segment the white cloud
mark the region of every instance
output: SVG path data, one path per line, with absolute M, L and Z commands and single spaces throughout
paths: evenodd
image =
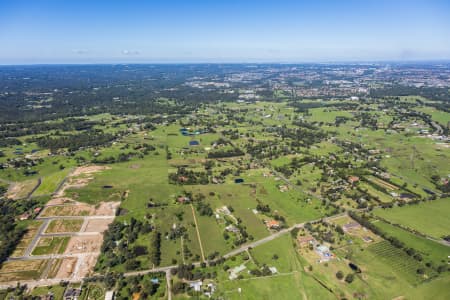
M 134 50 L 122 50 L 122 53 L 123 55 L 132 56 L 140 55 L 140 51 Z

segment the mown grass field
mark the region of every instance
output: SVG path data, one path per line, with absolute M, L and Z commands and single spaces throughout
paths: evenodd
M 450 198 L 445 198 L 414 205 L 409 205 L 402 207 L 395 207 L 391 209 L 380 209 L 374 210 L 374 214 L 383 218 L 393 223 L 400 224 L 436 238 L 440 238 L 445 235 L 448 235 L 450 231 Z
M 68 175 L 71 170 L 67 167 L 66 169 L 56 172 L 42 178 L 42 180 L 41 184 L 37 190 L 35 191 L 33 195 L 35 196 L 52 194 L 53 193 L 64 178 L 64 177 Z

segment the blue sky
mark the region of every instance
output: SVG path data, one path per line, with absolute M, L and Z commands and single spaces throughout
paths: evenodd
M 348 0 L 282 1 L 213 0 L 207 1 L 186 0 L 182 1 L 80 0 L 42 1 L 0 0 L 0 64 L 33 63 L 98 63 L 121 62 L 294 62 L 337 61 L 400 60 L 431 60 L 450 59 L 450 1 L 386 0 L 373 1 L 369 0 L 353 1 Z

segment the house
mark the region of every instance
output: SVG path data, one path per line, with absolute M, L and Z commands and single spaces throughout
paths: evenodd
M 190 198 L 185 196 L 180 196 L 177 198 L 177 202 L 183 204 L 185 203 L 189 203 L 190 202 Z
M 411 200 L 415 198 L 415 195 L 414 195 L 410 193 L 401 193 L 399 196 L 400 199 L 405 200 Z
M 230 270 L 230 272 L 229 279 L 232 280 L 237 278 L 239 273 L 246 269 L 246 266 L 242 264 L 242 265 L 236 267 Z
M 27 212 L 24 213 L 19 216 L 19 220 L 21 221 L 26 220 L 30 218 L 30 214 Z
M 350 232 L 348 231 L 356 230 L 361 228 L 361 225 L 359 223 L 355 222 L 351 222 L 346 224 L 342 227 L 345 232 Z
M 363 238 L 362 236 L 363 241 L 367 243 L 373 242 L 373 239 L 372 238 L 368 236 L 364 236 Z
M 297 239 L 298 242 L 300 247 L 303 247 L 308 245 L 314 243 L 315 240 L 314 237 L 310 236 L 299 236 Z
M 280 223 L 278 221 L 274 220 L 271 220 L 266 222 L 266 226 L 270 229 L 279 229 L 280 227 Z
M 197 292 L 201 291 L 202 285 L 202 281 L 198 280 L 199 281 L 196 281 L 189 283 L 189 285 L 193 290 Z
M 348 181 L 349 183 L 353 184 L 359 181 L 360 180 L 359 177 L 355 176 L 349 176 Z
M 239 230 L 236 226 L 232 225 L 228 225 L 225 229 L 230 232 L 237 233 L 241 232 Z
M 330 251 L 329 247 L 328 247 L 324 245 L 321 245 L 315 248 L 316 253 L 320 256 L 320 258 L 319 262 L 326 262 L 333 258 L 334 256 Z
M 159 284 L 159 279 L 157 278 L 152 278 L 150 281 L 154 284 Z
M 216 289 L 216 286 L 212 283 L 208 283 L 207 286 L 207 291 L 203 294 L 209 298 L 211 298 L 211 297 L 214 293 Z
M 178 179 L 179 182 L 186 182 L 190 179 L 188 177 L 184 176 L 179 176 Z
M 82 290 L 78 288 L 67 288 L 64 293 L 64 300 L 77 300 L 80 298 L 81 292 Z
M 41 211 L 42 208 L 41 207 L 37 207 L 34 209 L 34 213 L 37 214 Z

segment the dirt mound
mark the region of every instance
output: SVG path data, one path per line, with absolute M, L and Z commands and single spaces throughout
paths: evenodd
M 111 167 L 105 166 L 99 166 L 94 165 L 90 166 L 86 166 L 78 167 L 72 172 L 71 177 L 74 177 L 85 174 L 91 174 L 99 172 L 104 170 L 111 169 Z

